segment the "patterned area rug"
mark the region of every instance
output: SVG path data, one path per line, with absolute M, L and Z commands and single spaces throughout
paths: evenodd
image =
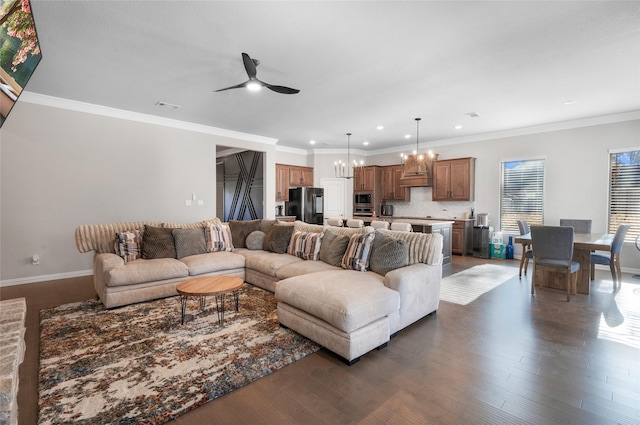
M 81 423 L 88 424 L 138 423 L 161 424 L 319 350 L 319 346 L 294 332 L 278 326 L 276 312 L 276 301 L 270 292 L 245 284 L 240 293 L 240 311 L 236 313 L 232 295 L 226 297 L 224 327 L 219 326 L 213 297 L 207 298 L 207 310 L 200 311 L 196 298 L 189 300 L 185 325 L 180 324 L 180 298 L 175 297 L 108 310 L 95 300 L 65 305 L 40 312 L 40 323 L 39 424 Z
M 462 305 L 466 305 L 473 301 L 483 294 L 495 288 L 518 274 L 518 269 L 499 265 L 487 264 L 482 264 L 444 278 L 442 283 L 440 299 L 444 301 L 450 302 Z

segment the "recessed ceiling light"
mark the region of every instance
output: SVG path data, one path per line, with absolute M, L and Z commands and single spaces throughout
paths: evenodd
M 313 145 L 317 142 L 314 140 L 310 140 L 310 142 L 308 142 L 312 145 Z
M 456 125 L 454 128 L 454 129 L 459 130 L 463 128 L 463 126 L 461 125 Z
M 409 134 L 405 134 L 404 137 L 406 139 L 408 139 L 412 136 Z
M 563 102 L 564 105 L 571 105 L 576 103 L 578 101 L 574 100 L 568 100 Z
M 383 130 L 384 128 L 384 126 L 380 125 L 379 125 L 375 128 L 378 130 Z
M 369 143 L 368 141 L 364 141 L 363 144 L 364 145 L 366 146 L 370 144 Z

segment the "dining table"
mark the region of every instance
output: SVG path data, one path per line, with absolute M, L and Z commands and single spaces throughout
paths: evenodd
M 591 256 L 591 251 L 610 251 L 614 236 L 613 234 L 601 233 L 574 233 L 574 244 L 573 261 L 580 263 L 580 270 L 578 271 L 576 292 L 583 294 L 589 294 L 590 290 L 590 278 Z M 514 237 L 514 242 L 526 245 L 531 245 L 531 233 Z M 543 286 L 558 287 L 552 284 Z

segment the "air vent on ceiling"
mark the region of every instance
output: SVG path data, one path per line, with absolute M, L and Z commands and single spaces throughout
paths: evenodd
M 179 105 L 177 105 L 165 102 L 160 101 L 155 103 L 155 105 L 160 107 L 164 107 L 172 109 L 179 109 L 182 107 Z
M 471 118 L 478 118 L 480 115 L 478 113 L 474 112 L 469 112 L 464 114 Z

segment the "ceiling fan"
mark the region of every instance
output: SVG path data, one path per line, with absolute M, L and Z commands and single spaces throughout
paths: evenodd
M 245 87 L 251 90 L 258 90 L 262 87 L 265 87 L 275 92 L 283 94 L 294 94 L 299 93 L 300 90 L 287 87 L 269 84 L 256 78 L 257 70 L 257 66 L 261 63 L 256 59 L 250 58 L 248 54 L 242 52 L 242 55 L 244 66 L 249 78 L 246 82 L 236 85 L 217 90 L 215 92 L 225 91 L 226 90 Z

